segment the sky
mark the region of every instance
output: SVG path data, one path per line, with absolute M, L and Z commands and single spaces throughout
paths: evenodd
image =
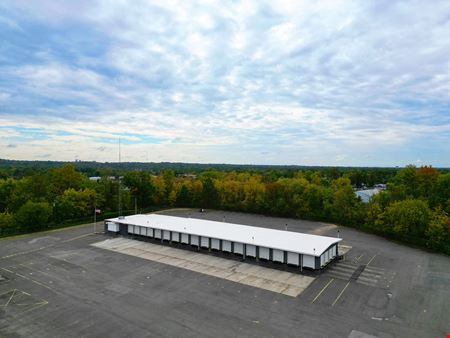
M 0 0 L 0 159 L 117 161 L 120 137 L 122 161 L 321 165 L 328 166 L 403 166 L 408 164 L 450 167 L 450 1 L 375 0 L 371 1 L 249 1 L 96 1 Z

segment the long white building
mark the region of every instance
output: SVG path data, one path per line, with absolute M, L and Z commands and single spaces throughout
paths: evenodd
M 321 269 L 338 255 L 338 244 L 341 239 L 332 237 L 320 236 L 288 231 L 277 230 L 260 227 L 190 218 L 186 218 L 154 214 L 147 215 L 135 215 L 105 220 L 105 232 L 140 238 L 149 238 L 157 241 L 182 244 L 196 247 L 199 250 L 215 250 L 240 255 L 244 258 L 251 257 L 258 260 L 264 260 L 282 263 L 309 269 Z

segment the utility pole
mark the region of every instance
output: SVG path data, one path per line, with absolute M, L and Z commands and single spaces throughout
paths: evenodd
M 119 173 L 118 178 L 119 182 L 118 187 L 118 194 L 119 212 L 119 218 L 122 214 L 121 195 L 121 185 L 120 172 L 121 154 L 121 140 L 119 136 Z

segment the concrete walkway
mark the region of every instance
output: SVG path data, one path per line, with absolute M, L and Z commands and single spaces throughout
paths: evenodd
M 93 246 L 166 264 L 239 283 L 263 289 L 293 297 L 297 297 L 301 293 L 310 285 L 314 278 L 259 266 L 212 256 L 206 254 L 188 251 L 160 245 L 123 238 L 114 238 L 92 244 Z

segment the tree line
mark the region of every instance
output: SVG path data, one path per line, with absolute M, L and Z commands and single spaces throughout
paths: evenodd
M 204 170 L 196 175 L 180 175 L 171 169 L 164 169 L 159 172 L 139 170 L 124 170 L 110 171 L 97 180 L 90 180 L 86 174 L 76 169 L 74 165 L 66 164 L 62 166 L 36 170 L 18 177 L 4 172 L 0 179 L 0 236 L 40 230 L 73 220 L 81 220 L 91 216 L 96 208 L 101 209 L 103 216 L 116 215 L 119 208 L 119 189 L 121 189 L 122 209 L 129 213 L 146 211 L 150 208 L 167 207 L 182 207 L 209 208 L 324 221 L 350 226 L 398 240 L 450 254 L 450 173 L 426 166 L 418 168 L 411 166 L 401 169 L 361 169 L 341 170 L 337 168 L 296 170 L 233 171 Z M 377 183 L 387 183 L 387 189 L 375 195 L 367 205 L 357 198 L 354 192 L 355 187 L 372 186 Z

